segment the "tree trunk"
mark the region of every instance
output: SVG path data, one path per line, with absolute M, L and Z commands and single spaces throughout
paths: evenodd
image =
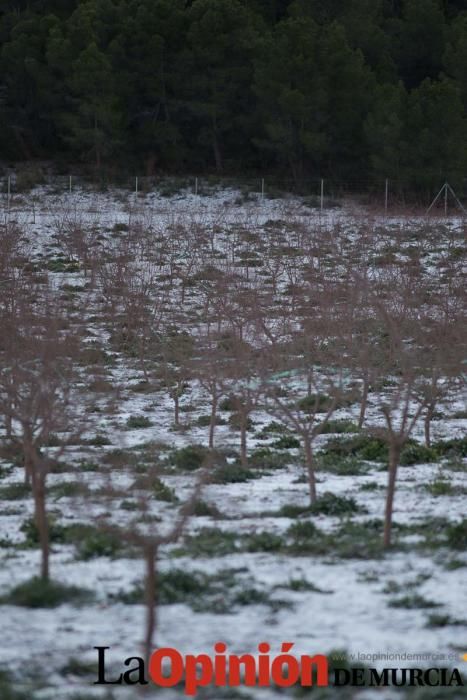
M 363 381 L 363 393 L 361 402 L 359 418 L 358 423 L 358 428 L 361 429 L 363 425 L 365 419 L 368 400 L 369 386 L 369 380 L 368 375 L 365 375 Z
M 304 445 L 305 459 L 307 470 L 308 475 L 309 491 L 310 503 L 313 504 L 315 503 L 317 498 L 316 487 L 316 481 L 314 463 L 313 453 L 310 439 L 309 439 L 308 435 L 303 435 L 302 437 Z
M 248 415 L 242 412 L 240 415 L 240 430 L 241 434 L 240 449 L 240 455 L 241 463 L 243 467 L 248 467 L 247 446 L 247 427 Z
M 215 390 L 212 395 L 211 411 L 209 431 L 209 441 L 208 445 L 211 450 L 214 446 L 214 435 L 216 422 L 217 412 L 218 398 L 217 393 Z
M 37 468 L 33 470 L 33 494 L 35 510 L 35 522 L 38 532 L 39 541 L 41 550 L 41 578 L 45 581 L 49 581 L 49 529 L 45 501 L 45 477 Z
M 384 532 L 384 547 L 389 548 L 391 544 L 392 521 L 394 500 L 398 467 L 400 454 L 400 447 L 394 445 L 390 445 L 389 450 L 388 477 L 388 482 L 385 511 Z
M 145 547 L 145 562 L 146 568 L 145 581 L 144 598 L 146 610 L 146 625 L 144 645 L 145 668 L 149 668 L 149 660 L 152 653 L 154 640 L 153 639 L 156 626 L 157 582 L 156 568 L 157 558 L 157 546 L 152 543 Z
M 427 410 L 424 420 L 424 428 L 425 444 L 428 449 L 431 445 L 431 423 L 434 413 L 434 409 L 435 409 L 434 405 L 430 405 Z

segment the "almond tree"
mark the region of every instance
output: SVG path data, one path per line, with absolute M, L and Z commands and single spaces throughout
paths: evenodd
M 41 306 L 24 303 L 21 308 L 21 315 L 10 318 L 7 326 L 8 340 L 2 347 L 2 365 L 0 371 L 0 411 L 8 425 L 12 439 L 20 448 L 24 459 L 25 479 L 31 485 L 34 504 L 34 518 L 38 533 L 41 551 L 41 577 L 46 581 L 49 577 L 49 531 L 46 504 L 46 481 L 51 468 L 51 454 L 47 446 L 52 435 L 59 437 L 59 447 L 54 453 L 55 459 L 63 453 L 67 445 L 75 441 L 81 422 L 81 412 L 72 389 L 76 382 L 75 361 L 77 357 L 77 340 L 74 332 L 61 330 L 63 319 L 50 299 L 45 298 Z

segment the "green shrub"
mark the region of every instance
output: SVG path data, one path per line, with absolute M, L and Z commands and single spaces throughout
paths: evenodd
M 99 471 L 99 466 L 100 465 L 95 462 L 90 461 L 86 460 L 80 460 L 77 464 L 79 471 L 86 472 L 94 472 Z
M 121 551 L 122 547 L 121 541 L 116 534 L 99 530 L 90 527 L 88 531 L 83 531 L 83 535 L 81 538 L 73 536 L 69 532 L 66 537 L 68 541 L 71 537 L 75 542 L 78 558 L 85 561 L 103 556 L 113 558 Z
M 342 457 L 347 457 L 352 456 L 364 460 L 372 461 L 387 462 L 389 453 L 388 448 L 385 442 L 379 438 L 362 434 L 345 440 L 335 438 L 330 440 L 327 444 L 325 449 L 321 454 L 326 456 L 331 455 Z
M 225 464 L 224 466 L 220 466 L 215 468 L 210 476 L 210 483 L 218 484 L 241 483 L 246 482 L 252 479 L 257 478 L 258 474 L 246 467 L 244 467 L 238 464 Z
M 75 586 L 70 586 L 52 581 L 46 581 L 40 578 L 35 577 L 17 586 L 1 599 L 2 604 L 8 604 L 31 608 L 53 608 L 65 603 L 74 603 L 78 604 L 88 602 L 92 599 L 92 592 Z
M 228 422 L 229 426 L 234 430 L 241 430 L 241 417 L 239 413 L 233 412 L 230 416 Z M 246 430 L 251 431 L 253 427 L 253 421 L 249 418 L 247 418 L 246 423 Z
M 464 626 L 467 622 L 464 620 L 460 620 L 456 618 L 452 618 L 450 615 L 444 614 L 439 614 L 435 613 L 428 616 L 426 626 L 430 628 L 439 628 L 447 626 Z
M 298 408 L 305 413 L 326 413 L 332 405 L 332 400 L 329 396 L 321 394 L 313 394 L 300 399 L 297 403 Z
M 378 519 L 373 519 L 358 523 L 347 521 L 342 523 L 336 531 L 329 536 L 329 545 L 332 553 L 341 558 L 348 558 L 365 559 L 378 558 L 384 554 L 383 543 L 383 522 Z
M 286 535 L 289 541 L 287 549 L 291 554 L 322 554 L 326 553 L 326 546 L 324 542 L 324 535 L 311 521 L 298 521 L 288 528 Z
M 207 415 L 203 415 L 199 416 L 196 422 L 198 426 L 202 427 L 206 427 L 210 426 L 211 422 L 211 417 L 208 413 Z M 221 417 L 216 415 L 215 420 L 215 425 L 226 425 L 227 421 Z
M 106 435 L 102 434 L 96 434 L 95 436 L 87 440 L 86 443 L 87 444 L 91 446 L 98 447 L 110 445 L 111 443 L 109 439 Z
M 60 544 L 66 543 L 66 528 L 56 522 L 56 520 L 53 515 L 48 514 L 49 538 L 49 543 Z M 39 544 L 39 533 L 33 516 L 25 520 L 21 525 L 19 529 L 25 536 L 27 546 L 35 546 Z
M 172 453 L 171 458 L 175 466 L 180 470 L 193 471 L 199 469 L 202 465 L 209 451 L 208 449 L 200 445 L 193 444 L 179 449 Z
M 47 265 L 47 270 L 54 273 L 58 272 L 61 273 L 72 273 L 79 272 L 80 268 L 79 263 L 70 259 L 58 258 L 48 260 Z
M 409 466 L 414 464 L 435 462 L 439 460 L 439 453 L 433 448 L 429 448 L 420 444 L 411 442 L 411 443 L 405 445 L 401 452 L 400 459 L 400 465 Z
M 262 447 L 254 450 L 249 457 L 249 461 L 250 465 L 256 468 L 272 469 L 281 468 L 287 465 L 287 457 L 280 453 L 276 453 L 268 447 Z
M 245 539 L 247 552 L 278 552 L 282 550 L 284 546 L 283 538 L 279 535 L 266 531 L 250 534 Z
M 467 437 L 463 437 L 465 438 L 453 439 L 446 441 L 441 441 L 437 442 L 433 445 L 433 449 L 442 457 L 467 457 Z
M 361 459 L 354 456 L 348 456 L 344 457 L 333 454 L 319 453 L 316 459 L 316 465 L 318 470 L 326 471 L 335 474 L 343 476 L 356 476 L 364 474 L 369 471 L 370 466 L 361 460 Z
M 219 409 L 223 411 L 228 411 L 230 412 L 235 410 L 236 406 L 235 407 L 235 402 L 232 398 L 228 397 L 222 400 L 219 404 Z
M 264 426 L 258 434 L 258 437 L 269 437 L 270 434 L 279 434 L 283 435 L 289 432 L 288 428 L 284 424 L 274 421 L 273 421 L 268 424 Z
M 273 443 L 272 443 L 271 447 L 277 449 L 291 449 L 300 448 L 300 441 L 296 438 L 290 435 L 284 435 L 277 440 Z
M 152 426 L 153 424 L 150 419 L 145 416 L 131 416 L 126 420 L 126 425 L 127 429 L 142 429 L 147 428 Z
M 159 478 L 154 478 L 152 485 L 152 489 L 156 500 L 172 503 L 177 503 L 179 499 L 176 495 L 175 491 L 167 485 Z
M 312 514 L 322 514 L 332 516 L 339 516 L 351 514 L 359 512 L 363 513 L 368 511 L 361 506 L 360 507 L 353 498 L 336 495 L 330 492 L 325 492 L 311 505 L 309 509 Z
M 208 503 L 201 499 L 197 499 L 194 505 L 193 510 L 193 515 L 197 517 L 209 516 L 212 517 L 220 517 L 220 512 L 216 506 Z
M 290 518 L 296 518 L 302 515 L 306 514 L 310 512 L 310 504 L 303 506 L 296 505 L 292 504 L 286 504 L 280 508 L 279 512 L 280 516 Z

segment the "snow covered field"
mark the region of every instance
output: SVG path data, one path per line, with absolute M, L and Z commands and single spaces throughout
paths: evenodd
M 416 459 L 400 466 L 394 509 L 394 546 L 387 552 L 379 546 L 387 480 L 387 464 L 355 455 L 318 458 L 329 442 L 351 439 L 354 434 L 328 432 L 316 438 L 318 496 L 329 493 L 342 498 L 342 512 L 308 511 L 309 497 L 301 446 L 277 447 L 280 436 L 294 437 L 292 430 L 277 430 L 277 420 L 260 400 L 251 413 L 247 436 L 250 465 L 239 480 L 229 477 L 202 485 L 200 513 L 190 517 L 179 541 L 161 548 L 159 571 L 188 576 L 179 591 L 175 575 L 158 610 L 155 644 L 189 653 L 211 653 L 215 642 L 224 641 L 231 653 L 255 653 L 259 642 L 268 641 L 277 654 L 283 641 L 295 642 L 294 653 L 429 654 L 444 656 L 412 665 L 454 666 L 467 673 L 467 560 L 465 537 L 459 546 L 449 539 L 449 524 L 465 526 L 467 493 L 465 443 L 467 423 L 465 396 L 461 388 L 442 397 L 432 423 L 432 442 L 456 441 L 454 448 L 427 462 Z M 99 350 L 106 362 L 81 367 L 83 386 L 88 386 L 90 429 L 60 457 L 62 467 L 49 474 L 47 505 L 53 520 L 63 531 L 80 522 L 99 528 L 103 522 L 130 529 L 140 525 L 161 532 L 174 522 L 181 502 L 192 494 L 198 470 L 178 468 L 174 454 L 187 445 L 207 446 L 210 397 L 195 376 L 187 378 L 180 400 L 180 426 L 174 426 L 174 400 L 150 365 L 150 348 L 142 358 L 116 345 L 108 309 L 104 318 L 100 311 L 100 291 L 93 281 L 92 256 L 113 253 L 128 238 L 128 253 L 149 266 L 176 326 L 197 334 L 206 309 L 202 270 L 215 265 L 224 275 L 233 265 L 249 288 L 276 280 L 278 294 L 290 294 L 296 271 L 287 265 L 287 249 L 303 249 L 303 265 L 323 264 L 306 240 L 328 236 L 345 261 L 364 249 L 370 270 L 385 260 L 409 260 L 415 248 L 428 277 L 442 275 L 444 256 L 465 246 L 463 221 L 375 219 L 349 206 L 320 213 L 297 199 L 244 198 L 236 191 L 218 191 L 205 198 L 182 192 L 167 199 L 154 193 L 137 198 L 124 192 L 56 194 L 43 189 L 15 201 L 10 215 L 26 233 L 25 246 L 33 274 L 47 274 L 69 306 L 70 320 L 86 315 L 87 332 L 82 345 Z M 108 554 L 57 535 L 52 541 L 51 574 L 54 580 L 90 590 L 94 597 L 80 605 L 64 604 L 51 609 L 1 604 L 0 664 L 33 699 L 138 698 L 133 688 L 94 689 L 96 646 L 109 646 L 109 675 L 129 656 L 141 655 L 145 608 L 134 593 L 144 578 L 144 564 L 139 550 L 126 541 L 110 544 Z M 23 468 L 5 453 L 0 463 L 0 596 L 39 572 L 40 552 L 25 524 L 33 516 L 33 500 L 27 492 L 10 487 L 23 481 Z M 234 473 L 241 438 L 229 407 L 220 406 L 214 446 L 225 455 L 224 473 Z M 142 507 L 138 493 L 138 477 L 154 464 L 166 488 Z M 283 698 L 272 690 L 243 689 L 236 694 L 213 689 L 200 692 L 200 698 Z M 364 429 L 382 426 L 381 388 L 370 391 Z M 359 421 L 359 401 L 336 409 L 331 420 L 354 426 Z M 270 269 L 270 246 L 283 249 L 277 270 Z M 425 433 L 420 419 L 411 437 L 421 444 Z M 156 693 L 159 698 L 184 697 L 180 689 Z M 411 665 L 379 660 L 368 664 L 375 667 Z M 353 697 L 372 698 L 372 692 L 356 688 Z M 77 229 L 88 231 L 86 242 L 72 237 Z M 316 526 L 316 539 L 303 528 L 304 522 Z M 393 697 L 387 692 L 373 692 L 378 699 Z M 188 238 L 200 245 L 183 247 Z

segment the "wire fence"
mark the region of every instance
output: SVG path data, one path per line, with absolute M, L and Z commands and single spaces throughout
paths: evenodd
M 8 211 L 28 197 L 40 198 L 41 194 L 72 195 L 77 192 L 100 193 L 119 191 L 142 199 L 150 194 L 163 199 L 190 194 L 200 198 L 228 190 L 236 192 L 242 201 L 258 201 L 285 198 L 292 196 L 300 197 L 305 205 L 321 210 L 341 205 L 346 199 L 388 214 L 405 208 L 422 213 L 466 216 L 467 204 L 467 179 L 454 183 L 439 181 L 416 191 L 400 180 L 385 178 L 378 181 L 360 178 L 341 180 L 320 177 L 296 179 L 271 176 L 264 177 L 216 176 L 144 176 L 113 173 L 98 175 L 68 174 L 60 175 L 39 173 L 28 171 L 13 171 L 0 178 L 2 209 Z

